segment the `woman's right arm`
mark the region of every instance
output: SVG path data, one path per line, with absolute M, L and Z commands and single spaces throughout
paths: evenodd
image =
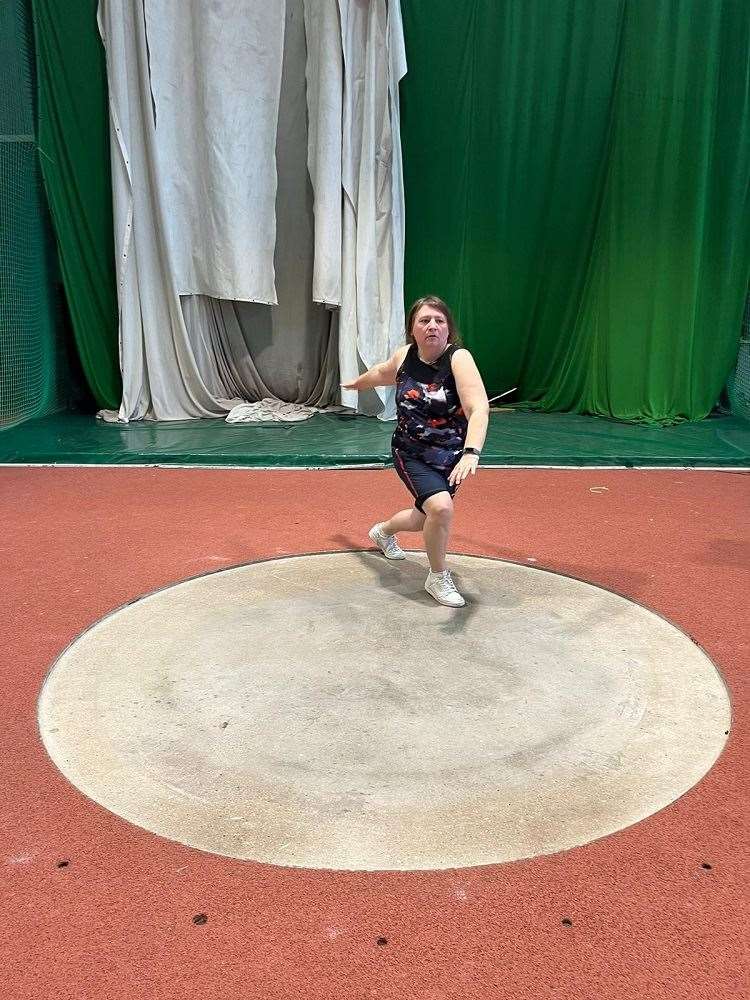
M 395 384 L 397 371 L 401 364 L 408 349 L 408 346 L 402 346 L 395 351 L 391 358 L 374 366 L 354 380 L 348 383 L 343 383 L 341 388 L 359 390 L 381 386 L 389 386 Z

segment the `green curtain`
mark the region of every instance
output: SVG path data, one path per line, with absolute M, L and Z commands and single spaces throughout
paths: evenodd
M 401 89 L 407 217 L 406 299 L 434 291 L 454 305 L 466 344 L 473 350 L 491 393 L 519 385 L 521 397 L 543 408 L 660 422 L 702 418 L 712 409 L 736 357 L 744 295 L 750 273 L 750 89 L 749 85 L 750 5 L 744 0 L 471 0 L 466 2 L 402 0 L 410 71 Z
M 40 161 L 58 244 L 59 259 L 77 347 L 85 376 L 98 405 L 109 408 L 119 407 L 121 388 L 118 354 L 111 190 L 109 158 L 107 94 L 103 49 L 96 27 L 97 0 L 32 0 L 37 56 Z

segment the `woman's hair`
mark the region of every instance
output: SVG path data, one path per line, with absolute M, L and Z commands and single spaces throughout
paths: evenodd
M 415 301 L 409 310 L 406 322 L 406 340 L 409 344 L 414 343 L 412 329 L 417 314 L 422 307 L 426 305 L 431 307 L 442 313 L 446 317 L 449 333 L 448 344 L 461 344 L 461 339 L 452 314 L 446 303 L 438 297 L 433 295 L 427 295 Z

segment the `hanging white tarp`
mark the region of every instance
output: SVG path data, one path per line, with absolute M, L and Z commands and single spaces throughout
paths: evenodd
M 159 174 L 149 65 L 152 54 L 147 39 L 143 0 L 102 0 L 99 7 L 99 25 L 106 52 L 109 99 L 116 269 L 119 306 L 120 357 L 124 391 L 118 417 L 123 420 L 150 418 L 166 420 L 223 415 L 237 400 L 219 399 L 209 386 L 213 372 L 203 370 L 184 323 L 167 232 L 167 216 L 162 179 Z
M 276 170 L 275 156 L 285 24 L 284 4 L 257 0 L 190 0 L 161 0 L 145 3 L 156 140 L 155 152 L 165 214 L 166 236 L 178 294 L 197 294 L 267 303 L 277 303 L 274 281 Z
M 250 401 L 257 397 L 257 376 L 245 387 L 241 372 L 255 369 L 233 353 L 233 365 L 227 365 L 227 331 L 213 320 L 228 315 L 221 303 L 276 303 L 274 261 L 284 260 L 285 288 L 309 288 L 310 299 L 340 311 L 338 331 L 340 377 L 343 382 L 390 354 L 403 339 L 403 193 L 399 139 L 398 82 L 406 70 L 398 0 L 292 0 L 292 5 L 252 0 L 100 0 L 99 23 L 106 50 L 109 85 L 123 397 L 119 419 L 220 416 L 238 401 L 238 390 Z M 306 151 L 314 213 L 314 250 L 289 219 L 276 233 L 277 156 L 288 149 L 294 133 Z M 285 30 L 300 23 L 303 12 L 305 33 L 300 52 L 306 63 L 308 128 L 287 128 L 279 143 L 279 98 Z M 331 393 L 336 372 L 326 326 L 317 322 L 312 356 L 329 367 L 312 378 L 296 377 L 296 403 Z M 381 392 L 386 417 L 393 416 L 392 391 Z M 189 296 L 217 306 L 191 309 Z M 267 356 L 261 335 L 247 340 Z M 357 393 L 347 393 L 343 403 L 357 407 Z M 299 281 L 293 279 L 289 265 L 298 259 Z M 305 199 L 284 198 L 285 210 Z M 306 331 L 285 331 L 284 335 L 306 337 Z M 300 395 L 303 382 L 313 388 Z
M 361 370 L 389 357 L 404 338 L 403 283 L 404 207 L 400 147 L 398 84 L 406 70 L 399 0 L 371 0 L 366 5 L 356 0 L 339 0 L 344 61 L 342 168 L 343 203 L 342 240 L 342 291 L 339 356 L 342 382 L 352 380 Z M 378 389 L 384 408 L 381 417 L 390 420 L 396 415 L 393 389 Z M 357 406 L 357 392 L 342 390 L 342 403 Z
M 308 167 L 314 198 L 315 235 L 314 244 L 313 297 L 316 302 L 339 307 L 341 302 L 342 230 L 342 134 L 343 58 L 338 0 L 303 0 L 307 49 L 306 84 L 308 115 Z

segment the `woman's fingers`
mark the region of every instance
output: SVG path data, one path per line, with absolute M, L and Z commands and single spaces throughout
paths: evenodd
M 451 484 L 459 485 L 469 474 L 475 475 L 478 463 L 469 457 L 461 459 L 454 469 L 449 480 Z
M 470 474 L 475 475 L 478 463 L 471 456 L 467 456 L 460 459 L 449 475 L 448 480 L 449 486 L 458 485 Z

